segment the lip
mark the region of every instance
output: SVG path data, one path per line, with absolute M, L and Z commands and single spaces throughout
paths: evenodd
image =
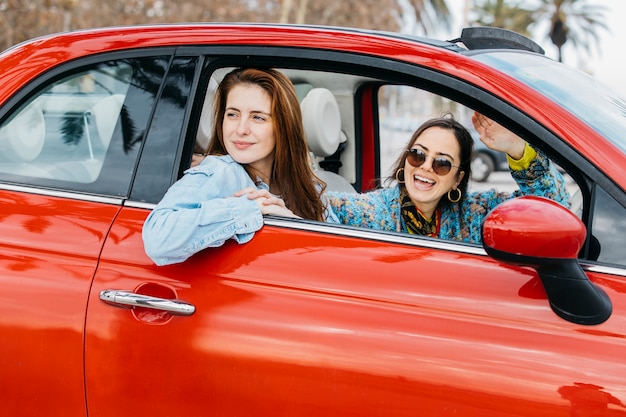
M 236 148 L 240 150 L 244 150 L 249 148 L 254 144 L 251 142 L 235 141 L 233 142 L 232 142 L 235 147 Z
M 436 182 L 430 178 L 421 175 L 415 174 L 411 176 L 413 180 L 412 185 L 417 189 L 426 191 L 431 189 L 435 186 Z M 434 182 L 426 182 L 423 180 L 432 181 Z

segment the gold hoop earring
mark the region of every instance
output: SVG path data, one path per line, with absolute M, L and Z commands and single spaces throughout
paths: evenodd
M 448 199 L 451 203 L 455 203 L 459 202 L 462 196 L 462 192 L 458 189 L 450 189 L 447 194 Z M 457 199 L 453 199 L 451 196 L 451 193 L 452 191 L 456 191 L 458 194 L 456 198 Z
M 396 171 L 395 176 L 396 181 L 400 184 L 404 184 L 405 183 L 404 172 L 404 168 L 401 168 Z M 402 179 L 399 178 L 400 176 L 401 173 Z

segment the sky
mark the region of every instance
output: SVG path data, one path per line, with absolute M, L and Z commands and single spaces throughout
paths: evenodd
M 602 30 L 598 31 L 600 39 L 599 47 L 593 45 L 591 54 L 580 52 L 566 43 L 563 52 L 564 63 L 588 72 L 618 93 L 626 99 L 626 57 L 623 53 L 623 44 L 626 37 L 626 1 L 620 0 L 587 0 L 589 4 L 601 5 L 605 7 L 605 21 L 608 27 L 609 31 Z M 459 36 L 462 23 L 465 0 L 448 0 L 448 4 L 456 22 L 453 26 L 455 33 L 451 33 L 450 36 Z M 542 32 L 533 39 L 542 46 L 549 57 L 557 59 L 557 50 Z

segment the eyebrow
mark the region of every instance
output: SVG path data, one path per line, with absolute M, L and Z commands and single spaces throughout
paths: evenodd
M 260 114 L 265 115 L 271 117 L 271 113 L 266 112 L 261 110 L 253 110 L 249 113 L 254 114 Z M 227 107 L 226 106 L 225 111 L 235 111 L 241 113 L 241 112 L 242 111 L 235 107 Z
M 254 110 L 250 112 L 253 114 L 260 114 L 265 115 L 269 117 L 271 117 L 271 113 L 266 112 L 258 110 Z
M 446 153 L 438 152 L 437 155 L 440 156 L 444 156 L 450 158 L 454 163 L 455 159 L 453 156 Z M 412 147 L 418 146 L 427 152 L 431 150 L 419 143 L 415 143 Z

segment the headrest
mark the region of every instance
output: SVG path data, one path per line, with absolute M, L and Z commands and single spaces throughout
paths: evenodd
M 326 157 L 335 153 L 340 145 L 341 139 L 341 122 L 339 106 L 333 94 L 328 90 L 324 88 L 313 88 L 307 94 L 301 102 L 301 107 L 305 132 L 309 148 L 317 157 Z
M 39 103 L 31 103 L 25 108 L 11 121 L 0 128 L 0 152 L 9 160 L 15 162 L 28 162 L 32 161 L 38 157 L 43 147 L 45 139 L 45 122 L 43 112 Z
M 116 124 L 120 116 L 121 111 L 126 96 L 122 94 L 113 94 L 101 100 L 92 107 L 92 112 L 94 116 L 97 130 L 101 141 L 104 147 L 108 148 L 113 135 Z

